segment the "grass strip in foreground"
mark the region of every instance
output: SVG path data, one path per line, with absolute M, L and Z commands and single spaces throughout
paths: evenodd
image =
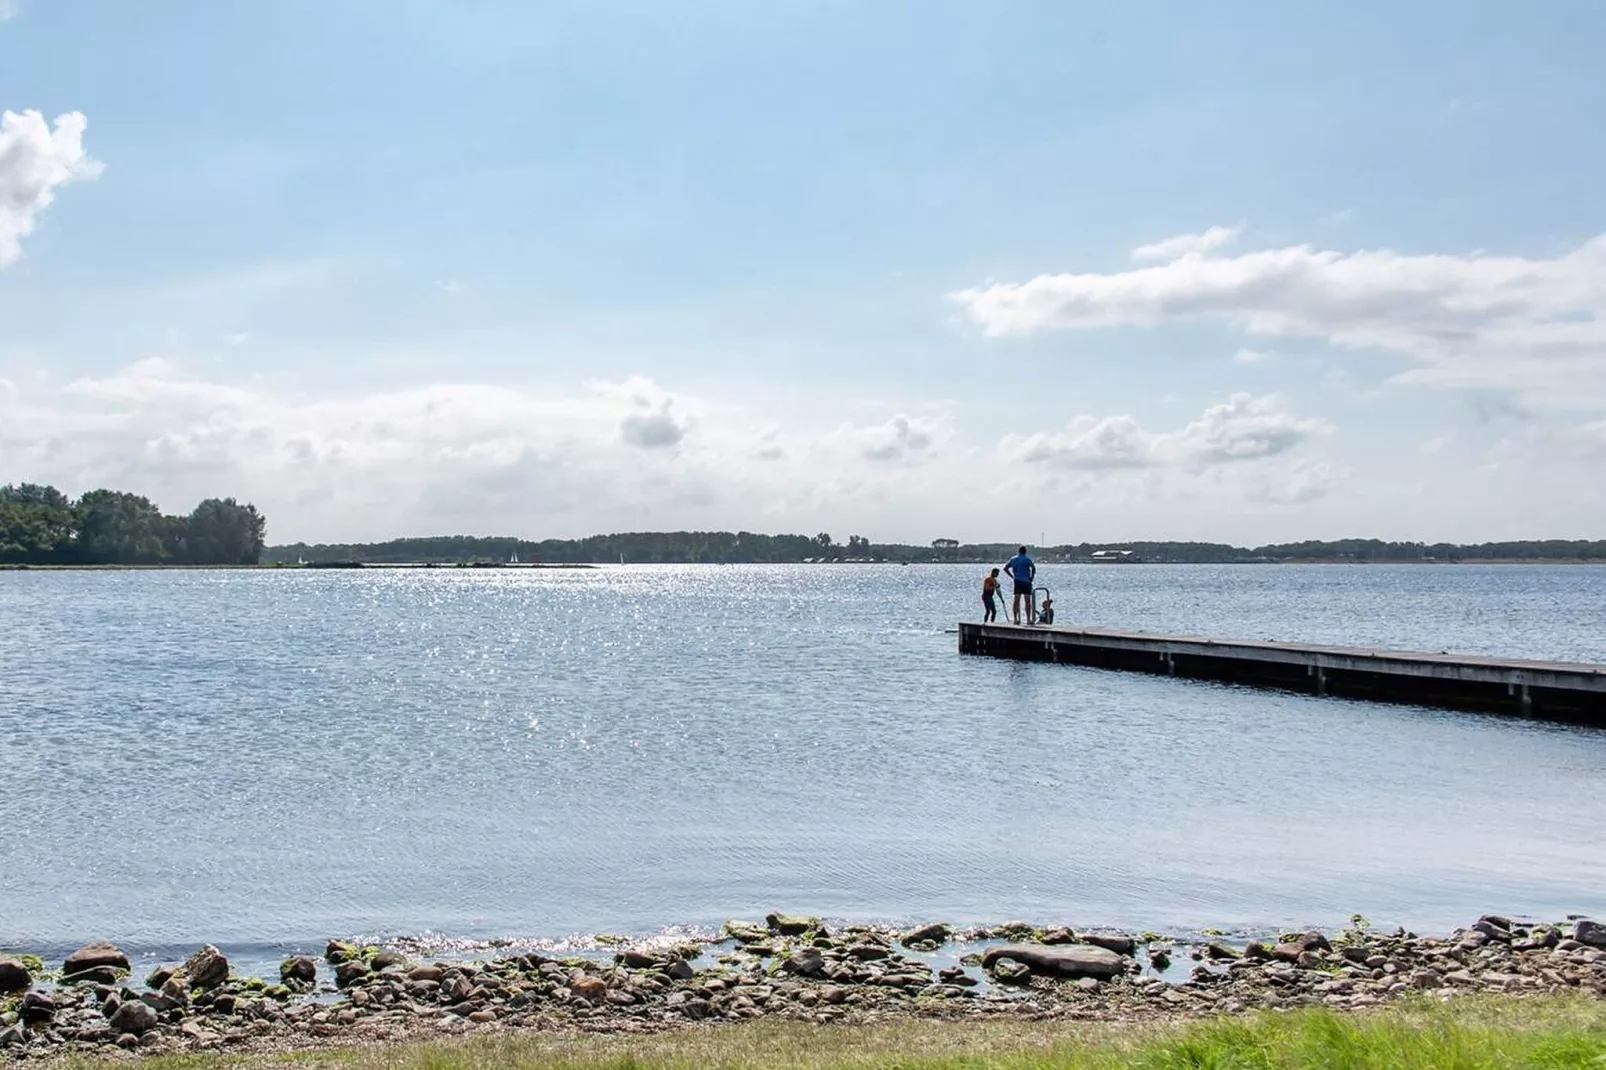
M 328 1068 L 342 1070 L 690 1070 L 694 1068 L 829 1070 L 930 1067 L 945 1070 L 1316 1070 L 1478 1070 L 1513 1067 L 1591 1070 L 1606 1068 L 1606 1001 L 1582 997 L 1515 998 L 1492 996 L 1439 1001 L 1415 1000 L 1372 1011 L 1341 1013 L 1319 1008 L 1181 1023 L 905 1021 L 878 1025 L 826 1026 L 771 1021 L 693 1028 L 647 1036 L 566 1036 L 514 1033 L 369 1048 L 254 1056 L 196 1054 L 133 1060 L 141 1070 L 209 1070 L 213 1068 Z M 67 1067 L 129 1066 L 129 1058 L 66 1059 Z

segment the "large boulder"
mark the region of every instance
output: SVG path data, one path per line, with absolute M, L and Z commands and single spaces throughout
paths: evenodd
M 157 1026 L 159 1019 L 156 1010 L 141 1000 L 130 1000 L 120 1004 L 110 1018 L 109 1024 L 114 1033 L 141 1035 Z
M 1606 948 L 1606 924 L 1588 919 L 1581 919 L 1575 923 L 1573 938 L 1581 943 L 1596 947 Z
M 940 945 L 947 942 L 951 936 L 951 928 L 943 923 L 930 923 L 913 928 L 902 933 L 899 941 L 906 947 L 919 943 L 931 943 Z
M 226 957 L 214 946 L 209 944 L 204 946 L 188 958 L 184 964 L 181 971 L 191 987 L 205 989 L 217 987 L 227 981 L 231 969 Z
M 983 968 L 992 969 L 998 962 L 1007 960 L 1024 966 L 1035 975 L 1054 977 L 1108 979 L 1118 976 L 1127 969 L 1127 963 L 1119 954 L 1104 948 L 1084 945 L 1007 944 L 988 949 L 983 957 Z
M 777 912 L 772 912 L 766 916 L 766 924 L 771 931 L 783 935 L 801 935 L 819 927 L 820 921 L 817 917 L 807 916 L 788 915 Z
M 108 968 L 125 971 L 130 970 L 130 963 L 125 954 L 113 944 L 104 940 L 90 942 L 68 956 L 63 965 L 63 976 L 69 976 L 99 968 Z
M 1082 941 L 1090 945 L 1103 948 L 1124 956 L 1132 956 L 1136 953 L 1137 942 L 1133 937 L 1113 934 L 1093 933 L 1085 933 L 1081 935 Z
M 304 983 L 312 983 L 316 981 L 317 975 L 317 967 L 316 960 L 309 956 L 303 955 L 289 956 L 280 964 L 280 972 L 281 982 L 287 983 L 293 981 Z
M 11 993 L 25 990 L 32 985 L 32 975 L 20 960 L 12 957 L 0 957 L 0 993 Z

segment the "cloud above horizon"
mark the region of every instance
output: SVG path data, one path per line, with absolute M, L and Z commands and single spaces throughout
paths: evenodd
M 0 114 L 0 269 L 12 264 L 22 257 L 22 239 L 33 233 L 41 214 L 54 202 L 56 188 L 69 182 L 95 179 L 102 171 L 103 165 L 86 154 L 82 142 L 87 120 L 79 111 L 58 116 L 53 130 L 39 111 L 27 110 L 19 113 L 7 110 Z M 0 5 L 0 18 L 5 17 L 5 9 Z
M 1211 253 L 1238 231 L 1218 227 L 1139 248 L 1132 255 L 1165 263 L 1112 273 L 1060 273 L 959 291 L 949 295 L 988 336 L 1026 335 L 1044 331 L 1148 326 L 1187 321 L 1219 321 L 1250 336 L 1317 339 L 1339 349 L 1384 352 L 1409 359 L 1415 366 L 1394 377 L 1397 383 L 1451 388 L 1520 390 L 1542 405 L 1576 408 L 1606 407 L 1606 234 L 1552 258 L 1464 254 L 1404 254 L 1386 250 L 1340 252 L 1299 245 L 1227 256 Z
M 875 531 L 875 523 L 948 527 L 958 487 L 986 520 L 1017 494 L 1009 478 L 1034 470 L 1077 472 L 1084 492 L 1124 500 L 1144 491 L 1127 480 L 1140 470 L 1168 475 L 1151 490 L 1160 495 L 1205 478 L 1225 502 L 1275 504 L 1288 474 L 1276 465 L 1325 432 L 1325 423 L 1293 416 L 1277 397 L 1236 394 L 1172 430 L 1150 432 L 1128 416 L 1078 417 L 1066 430 L 965 442 L 942 405 L 900 412 L 878 423 L 826 426 L 667 390 L 647 378 L 591 381 L 575 389 L 532 390 L 490 385 L 448 384 L 343 397 L 302 397 L 262 380 L 228 384 L 186 376 L 169 361 L 150 358 L 106 377 L 84 378 L 46 390 L 0 379 L 0 477 L 56 483 L 73 494 L 101 485 L 138 491 L 173 509 L 219 493 L 252 499 L 271 517 L 274 541 L 364 539 L 452 531 L 488 532 L 486 517 L 500 517 L 494 528 L 546 535 L 648 527 L 742 526 L 814 531 L 825 521 Z M 1246 476 L 1221 481 L 1212 470 L 1240 466 Z

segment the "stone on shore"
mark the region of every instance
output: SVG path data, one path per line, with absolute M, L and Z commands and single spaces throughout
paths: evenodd
M 1110 934 L 1090 933 L 1085 933 L 1080 936 L 1083 943 L 1108 950 L 1123 956 L 1130 956 L 1135 954 L 1137 943 L 1133 937 Z
M 822 977 L 825 973 L 825 961 L 821 951 L 814 948 L 804 948 L 793 953 L 783 963 L 783 968 L 789 972 L 802 977 Z
M 108 1020 L 113 1033 L 141 1035 L 156 1027 L 159 1021 L 158 1015 L 154 1008 L 140 1000 L 130 1000 L 120 1004 Z
M 772 935 L 768 928 L 751 923 L 733 919 L 727 921 L 724 926 L 725 933 L 730 937 L 743 944 L 757 944 L 767 942 Z
M 569 988 L 577 995 L 593 1003 L 597 1003 L 605 998 L 607 991 L 607 983 L 598 977 L 582 976 L 571 980 Z
M 1581 919 L 1575 923 L 1573 938 L 1580 943 L 1600 948 L 1606 948 L 1606 924 L 1587 919 Z
M 910 929 L 902 933 L 900 937 L 900 943 L 907 948 L 918 943 L 944 944 L 950 939 L 952 930 L 946 923 L 930 923 Z
M 207 989 L 216 987 L 227 981 L 230 970 L 229 960 L 213 945 L 207 944 L 190 956 L 183 965 L 181 972 L 187 980 L 189 987 Z
M 130 963 L 125 954 L 113 944 L 107 941 L 99 940 L 84 945 L 67 957 L 63 966 L 63 976 L 69 976 L 99 968 L 108 968 L 124 971 L 130 970 Z
M 317 972 L 317 963 L 311 956 L 299 955 L 287 957 L 280 965 L 280 974 L 281 982 L 286 983 L 293 981 L 310 984 L 316 982 Z
M 20 960 L 12 957 L 0 957 L 0 993 L 9 993 L 23 991 L 32 985 L 32 975 Z
M 43 992 L 28 992 L 21 1001 L 19 1011 L 22 1021 L 29 1026 L 37 1026 L 51 1021 L 56 1011 L 56 1004 L 51 996 Z
M 346 988 L 359 979 L 368 976 L 372 971 L 368 964 L 360 959 L 346 959 L 336 964 L 336 983 L 338 987 Z
M 1105 948 L 1088 945 L 1009 944 L 989 949 L 983 956 L 983 967 L 992 970 L 1001 959 L 1024 965 L 1034 975 L 1075 978 L 1086 977 L 1105 979 L 1116 977 L 1125 971 L 1126 963 L 1122 956 Z
M 820 926 L 820 920 L 816 917 L 789 915 L 773 912 L 766 916 L 766 923 L 771 931 L 783 935 L 802 935 Z
M 335 965 L 361 957 L 361 948 L 349 941 L 331 939 L 327 944 L 325 954 L 326 961 Z

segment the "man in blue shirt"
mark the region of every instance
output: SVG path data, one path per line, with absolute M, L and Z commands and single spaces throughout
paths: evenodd
M 1005 567 L 1005 572 L 1013 579 L 1013 620 L 1018 626 L 1021 622 L 1021 610 L 1023 597 L 1030 617 L 1033 598 L 1033 581 L 1035 577 L 1035 564 L 1027 554 L 1025 546 L 1020 546 L 1017 555 L 1009 560 Z

